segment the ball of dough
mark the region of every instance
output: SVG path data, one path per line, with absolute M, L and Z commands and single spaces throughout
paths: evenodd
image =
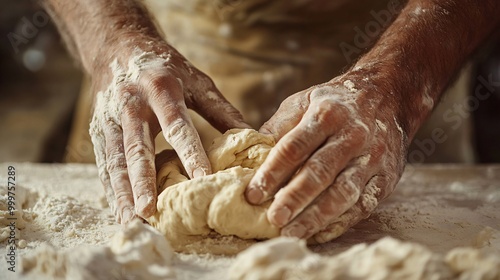
M 215 139 L 207 154 L 212 166 L 213 174 L 189 180 L 181 163 L 172 151 L 162 152 L 157 158 L 157 163 L 158 174 L 157 179 L 158 189 L 160 193 L 157 204 L 157 212 L 147 220 L 153 226 L 163 233 L 177 251 L 222 253 L 227 254 L 235 253 L 245 248 L 253 242 L 235 241 L 235 236 L 242 239 L 268 239 L 279 235 L 279 229 L 269 222 L 266 215 L 270 202 L 260 205 L 250 205 L 244 197 L 244 191 L 255 171 L 263 162 L 275 143 L 273 137 L 263 135 L 252 129 L 234 129 L 228 131 L 220 137 Z M 210 244 L 219 246 L 217 250 L 210 248 Z M 212 244 L 206 240 L 215 240 Z M 229 247 L 228 242 L 232 243 Z

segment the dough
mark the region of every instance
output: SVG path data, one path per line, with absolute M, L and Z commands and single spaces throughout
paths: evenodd
M 420 244 L 400 241 L 391 237 L 385 237 L 370 245 L 364 244 L 355 245 L 343 253 L 333 256 L 323 256 L 313 253 L 307 249 L 305 241 L 292 238 L 281 237 L 258 244 L 239 254 L 229 271 L 229 279 L 299 279 L 303 280 L 310 279 L 466 279 L 500 279 L 500 257 L 474 248 L 457 248 L 450 251 L 445 256 L 433 252 Z
M 252 244 L 254 239 L 267 239 L 279 236 L 279 229 L 268 222 L 266 212 L 271 202 L 255 206 L 248 204 L 244 197 L 244 191 L 255 171 L 263 162 L 275 143 L 272 137 L 263 135 L 252 129 L 234 129 L 228 131 L 221 137 L 215 139 L 207 153 L 212 166 L 213 174 L 189 180 L 179 160 L 171 150 L 158 155 L 157 160 L 158 174 L 157 178 L 158 188 L 161 192 L 158 198 L 157 211 L 155 215 L 148 219 L 149 223 L 163 233 L 176 251 L 221 254 L 233 254 L 238 252 Z M 234 237 L 245 239 L 250 241 L 240 240 Z
M 34 277 L 28 279 L 43 279 L 42 275 L 50 279 L 136 279 L 155 279 L 159 280 L 170 279 L 176 279 L 173 264 L 175 257 L 174 252 L 164 238 L 155 230 L 137 219 L 128 224 L 113 236 L 109 245 L 102 247 L 93 247 L 83 246 L 66 251 L 62 251 L 45 244 L 37 249 L 37 251 L 21 259 L 21 274 Z

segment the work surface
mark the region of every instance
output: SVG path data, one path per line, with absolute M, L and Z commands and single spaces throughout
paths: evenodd
M 328 255 L 336 254 L 360 243 L 371 243 L 385 236 L 389 236 L 405 241 L 417 242 L 438 253 L 444 253 L 456 247 L 465 246 L 486 246 L 493 251 L 500 252 L 500 166 L 471 166 L 429 165 L 416 167 L 409 166 L 394 193 L 378 207 L 368 219 L 360 223 L 341 237 L 329 243 L 311 247 L 313 251 Z M 43 243 L 50 243 L 54 248 L 67 249 L 83 245 L 98 246 L 106 244 L 110 238 L 121 226 L 116 225 L 104 198 L 104 193 L 94 165 L 58 164 L 54 165 L 21 163 L 1 163 L 0 168 L 0 187 L 7 189 L 8 166 L 14 166 L 16 170 L 16 184 L 27 190 L 25 208 L 31 208 L 35 214 L 32 221 L 19 231 L 20 240 L 26 240 L 26 247 L 16 249 L 19 256 L 28 255 Z M 175 263 L 175 271 L 178 279 L 224 279 L 234 259 L 230 257 L 186 255 L 178 254 Z M 0 266 L 0 278 L 15 279 L 14 274 L 8 271 L 6 261 L 1 261 Z M 487 231 L 490 236 L 486 243 L 478 244 L 478 239 Z M 7 238 L 1 244 L 0 254 L 6 255 Z

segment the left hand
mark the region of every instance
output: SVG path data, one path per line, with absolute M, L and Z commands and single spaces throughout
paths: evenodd
M 272 224 L 282 228 L 281 235 L 305 238 L 313 237 L 315 242 L 325 242 L 337 237 L 349 228 L 370 214 L 378 203 L 392 192 L 404 169 L 408 138 L 400 126 L 397 118 L 399 107 L 386 83 L 377 84 L 361 76 L 345 74 L 326 83 L 315 86 L 295 94 L 286 99 L 272 118 L 261 127 L 260 132 L 273 135 L 278 142 L 257 172 L 244 193 L 251 204 L 258 204 L 275 197 L 268 211 L 268 218 Z

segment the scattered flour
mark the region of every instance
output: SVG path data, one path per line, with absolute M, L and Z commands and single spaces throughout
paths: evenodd
M 351 92 L 357 92 L 358 90 L 356 88 L 354 83 L 350 80 L 345 80 L 343 83 L 344 86 Z
M 425 272 L 437 271 L 442 276 L 452 272 L 450 279 L 498 279 L 500 248 L 500 191 L 498 187 L 500 167 L 420 166 L 412 168 L 411 172 L 406 172 L 394 194 L 379 205 L 370 218 L 359 223 L 333 242 L 305 247 L 298 242 L 280 238 L 268 241 L 272 244 L 289 244 L 285 250 L 269 249 L 268 243 L 256 244 L 236 258 L 222 256 L 173 253 L 162 237 L 150 227 L 139 223 L 133 224 L 123 230 L 115 224 L 109 208 L 102 206 L 102 190 L 95 166 L 74 164 L 58 165 L 16 163 L 18 181 L 16 194 L 22 208 L 15 209 L 24 217 L 15 233 L 19 239 L 17 249 L 18 257 L 17 270 L 23 268 L 24 274 L 8 275 L 6 261 L 0 262 L 0 269 L 8 279 L 54 279 L 56 275 L 68 279 L 133 279 L 153 279 L 157 277 L 185 279 L 248 279 L 249 275 L 245 269 L 259 261 L 266 262 L 265 255 L 272 251 L 275 266 L 259 266 L 253 271 L 263 277 L 274 271 L 280 275 L 289 275 L 288 279 L 311 279 L 315 267 L 318 273 L 338 273 L 362 275 L 368 271 L 375 275 L 398 275 L 408 269 L 404 256 L 413 261 L 415 271 L 428 256 Z M 0 225 L 5 228 L 5 185 L 0 185 Z M 228 236 L 223 242 L 225 246 L 237 246 L 239 239 Z M 5 257 L 7 240 L 0 242 L 0 254 Z M 406 279 L 425 279 L 422 274 L 415 273 Z M 7 170 L 8 163 L 0 163 L 0 170 Z M 5 175 L 0 172 L 0 182 L 7 182 Z M 73 217 L 66 217 L 54 209 L 59 209 Z M 248 257 L 248 262 L 242 264 L 240 258 Z M 297 255 L 292 261 L 288 256 L 292 253 Z M 268 248 L 264 253 L 257 246 Z M 211 247 L 209 238 L 205 246 Z M 293 276 L 290 271 L 298 271 Z M 375 263 L 379 268 L 373 270 Z
M 281 237 L 255 245 L 239 255 L 229 271 L 230 279 L 339 279 L 496 279 L 500 279 L 500 255 L 486 254 L 477 249 L 469 248 L 456 248 L 444 255 L 434 253 L 424 246 L 409 242 L 402 242 L 390 237 L 383 238 L 371 245 L 359 244 L 340 254 L 328 257 L 315 254 L 308 250 L 304 241 Z
M 175 279 L 175 274 L 171 266 L 174 254 L 164 237 L 149 226 L 142 224 L 140 220 L 135 220 L 113 236 L 109 245 L 101 247 L 80 247 L 70 250 L 61 251 L 46 245 L 39 248 L 33 253 L 23 259 L 21 266 L 23 274 L 32 275 L 42 275 L 54 279 L 159 279 Z
M 9 196 L 7 187 L 1 187 L 0 192 L 0 242 L 5 242 L 8 251 L 12 246 L 16 246 L 20 248 L 25 248 L 27 245 L 27 241 L 21 238 L 20 230 L 25 229 L 27 224 L 31 222 L 37 215 L 30 209 L 29 209 L 38 195 L 37 193 L 31 192 L 21 186 L 16 186 L 13 192 L 15 196 L 14 204 L 9 205 Z M 10 196 L 14 197 L 11 192 Z

